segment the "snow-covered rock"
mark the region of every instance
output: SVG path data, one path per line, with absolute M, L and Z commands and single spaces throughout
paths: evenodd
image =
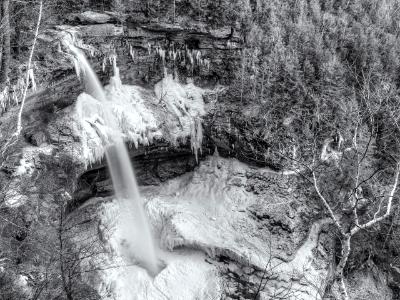
M 50 145 L 44 144 L 39 147 L 27 147 L 23 149 L 21 157 L 19 160 L 19 164 L 13 168 L 11 178 L 4 195 L 4 202 L 6 206 L 15 208 L 20 206 L 30 199 L 23 190 L 25 186 L 21 184 L 21 181 L 25 182 L 30 180 L 36 170 L 41 168 L 41 156 L 47 156 L 52 154 L 54 147 Z
M 233 159 L 224 159 L 216 155 L 205 161 L 193 172 L 171 180 L 157 187 L 148 187 L 141 190 L 146 202 L 146 210 L 153 226 L 155 238 L 158 245 L 158 257 L 166 266 L 153 280 L 141 266 L 129 266 L 135 264 L 134 253 L 128 255 L 120 251 L 123 241 L 118 235 L 118 228 L 105 238 L 111 249 L 110 263 L 129 267 L 110 269 L 102 273 L 103 284 L 100 289 L 112 291 L 110 295 L 116 299 L 220 299 L 236 293 L 237 284 L 233 284 L 231 280 L 240 280 L 248 282 L 249 295 L 256 296 L 258 287 L 262 283 L 259 293 L 260 299 L 268 299 L 277 294 L 288 294 L 287 299 L 320 299 L 319 289 L 324 287 L 326 277 L 328 273 L 328 265 L 324 248 L 320 246 L 320 233 L 327 220 L 316 221 L 308 230 L 308 235 L 304 235 L 300 217 L 285 213 L 292 209 L 287 196 L 275 197 L 266 193 L 256 194 L 249 189 L 249 185 L 253 184 L 251 175 L 288 177 L 268 170 L 251 168 Z M 280 221 L 283 228 L 286 223 L 294 222 L 292 232 L 275 234 L 267 229 L 266 221 L 256 217 L 250 207 L 264 201 L 268 202 L 271 213 L 281 214 Z M 118 220 L 118 205 L 114 200 L 101 205 L 101 218 L 106 227 L 115 225 Z M 281 251 L 291 242 L 292 256 L 282 258 Z M 284 240 L 289 236 L 304 236 L 301 240 L 295 237 L 289 242 Z M 224 264 L 220 259 L 230 261 Z M 276 216 L 268 221 L 273 223 Z
M 71 14 L 67 16 L 67 19 L 71 21 L 77 21 L 83 24 L 103 24 L 112 21 L 112 17 L 109 14 L 101 13 L 93 11 L 84 11 L 86 12 Z

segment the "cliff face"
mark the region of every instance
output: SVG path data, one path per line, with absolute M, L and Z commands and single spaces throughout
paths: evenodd
M 41 33 L 37 56 L 42 58 L 37 75 L 40 87 L 28 97 L 23 116 L 23 132 L 20 138 L 3 148 L 3 160 L 0 179 L 2 183 L 2 205 L 13 222 L 2 227 L 10 233 L 1 236 L 12 258 L 1 267 L 11 269 L 10 276 L 23 298 L 49 299 L 56 289 L 77 299 L 133 299 L 186 299 L 321 299 L 333 261 L 333 238 L 329 233 L 329 221 L 323 219 L 321 211 L 302 178 L 289 170 L 290 165 L 256 150 L 259 145 L 248 135 L 246 124 L 260 122 L 258 118 L 245 120 L 253 108 L 229 99 L 226 89 L 233 81 L 240 66 L 241 50 L 244 42 L 238 12 L 222 13 L 213 8 L 213 1 L 206 1 L 207 14 L 199 15 L 196 7 L 184 1 L 176 1 L 175 13 L 164 3 L 146 6 L 142 1 L 116 1 L 112 2 L 83 1 L 80 13 L 71 12 L 54 26 L 49 26 Z M 123 244 L 117 224 L 119 206 L 112 198 L 113 191 L 102 148 L 102 131 L 96 119 L 103 108 L 91 97 L 83 93 L 84 87 L 75 72 L 79 65 L 74 66 L 63 45 L 65 38 L 71 39 L 84 50 L 104 85 L 110 83 L 107 89 L 112 100 L 110 107 L 119 119 L 120 129 L 124 134 L 156 238 L 160 258 L 166 267 L 153 279 L 135 261 L 134 255 L 118 250 Z M 10 139 L 16 125 L 17 107 L 10 107 L 0 118 L 0 132 L 3 140 Z M 383 278 L 381 284 L 370 295 L 384 288 L 388 299 L 391 295 Z M 373 275 L 357 273 L 367 287 Z M 124 13 L 106 12 L 102 10 L 116 11 L 115 5 L 124 6 Z

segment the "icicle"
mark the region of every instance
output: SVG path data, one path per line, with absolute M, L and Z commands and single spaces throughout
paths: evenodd
M 157 56 L 161 58 L 163 65 L 165 65 L 167 55 L 167 51 L 163 49 L 159 46 L 156 47 L 156 52 Z
M 215 146 L 214 152 L 211 158 L 210 165 L 211 163 L 211 167 L 213 167 L 214 171 L 215 172 L 218 167 L 218 162 L 220 158 L 219 152 L 217 146 Z
M 74 56 L 72 57 L 71 58 L 73 62 L 76 73 L 77 76 L 80 81 L 81 79 L 81 70 L 77 59 Z
M 197 124 L 196 135 L 196 143 L 197 141 L 198 150 L 200 150 L 200 154 L 202 154 L 202 148 L 203 134 L 203 130 L 202 123 L 200 118 L 197 118 L 196 120 Z
M 197 50 L 196 53 L 196 60 L 198 63 L 201 62 L 201 51 Z
M 200 150 L 200 154 L 202 154 L 202 150 L 201 146 L 202 146 L 203 135 L 201 119 L 199 117 L 195 117 L 194 119 L 193 117 L 193 121 L 191 124 L 191 137 L 190 135 L 191 143 L 191 149 L 195 156 L 197 164 L 198 162 L 198 155 Z
M 135 59 L 135 50 L 134 52 L 133 48 L 131 44 L 129 44 L 129 52 L 133 62 Z
M 198 161 L 197 152 L 197 148 L 195 143 L 196 135 L 196 127 L 194 122 L 193 121 L 190 125 L 190 140 L 192 153 L 194 153 L 195 154 L 196 162 Z
M 102 63 L 102 71 L 105 72 L 106 64 L 106 57 L 104 57 Z
M 160 56 L 162 60 L 162 63 L 165 64 L 166 53 L 165 50 L 161 49 L 160 50 Z
M 37 88 L 35 80 L 34 75 L 33 69 L 29 69 L 28 72 L 28 82 L 30 79 L 30 81 L 32 85 L 32 90 L 35 91 L 36 91 L 36 87 Z M 29 85 L 29 82 L 28 83 Z
M 2 111 L 6 111 L 7 101 L 9 101 L 9 90 L 8 86 L 5 86 L 4 90 L 0 93 L 0 104 L 2 108 Z
M 295 161 L 297 158 L 297 149 L 296 145 L 293 145 L 292 156 L 293 160 Z
M 20 101 L 19 100 L 18 96 L 16 94 L 14 97 L 13 95 L 14 104 L 17 105 L 18 105 Z
M 210 70 L 210 62 L 207 58 L 205 61 L 205 63 L 208 73 Z
M 178 53 L 174 50 L 176 49 L 173 49 L 173 50 L 172 57 L 174 64 L 176 61 Z
M 110 60 L 112 63 L 114 76 L 111 78 L 110 83 L 110 84 L 115 91 L 123 89 L 122 88 L 122 84 L 120 76 L 120 72 L 118 67 L 117 64 L 117 57 L 114 53 L 114 55 L 110 56 Z
M 133 142 L 136 149 L 138 149 L 139 146 L 138 141 L 137 139 L 134 139 Z
M 191 50 L 188 50 L 188 54 L 187 55 L 191 65 L 193 66 L 194 64 L 194 59 L 193 54 Z

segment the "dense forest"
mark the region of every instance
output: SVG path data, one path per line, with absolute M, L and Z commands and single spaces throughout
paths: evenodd
M 0 162 L 0 299 L 346 299 L 400 299 L 399 216 L 398 184 L 400 169 L 400 2 L 391 0 L 2 0 L 0 10 Z M 163 258 L 164 270 L 151 281 L 141 273 L 126 270 L 125 279 L 131 276 L 142 291 L 120 287 L 111 280 L 127 282 L 106 272 L 141 264 L 129 259 L 115 262 L 119 248 L 135 252 L 125 237 L 118 243 L 109 207 L 119 199 L 108 152 L 113 135 L 120 135 L 126 143 L 144 202 L 144 210 L 161 251 L 188 252 L 174 259 L 190 271 L 191 277 Z M 106 101 L 102 102 L 80 52 L 85 54 L 104 88 Z M 187 266 L 181 261 L 191 251 L 199 251 L 205 258 L 193 258 Z M 143 285 L 162 291 L 142 295 Z M 297 264 L 311 260 L 310 269 L 301 269 Z M 107 110 L 111 111 L 117 125 L 110 126 Z M 201 281 L 197 291 L 190 283 Z M 199 204 L 190 197 L 202 199 Z

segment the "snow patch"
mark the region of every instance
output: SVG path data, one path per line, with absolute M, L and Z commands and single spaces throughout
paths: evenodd
M 11 184 L 11 185 L 5 194 L 5 202 L 6 206 L 13 208 L 19 207 L 28 201 L 28 197 L 20 193 L 17 185 L 13 184 Z
M 26 174 L 30 175 L 32 174 L 34 169 L 34 164 L 31 162 L 25 160 L 27 159 L 21 159 L 20 161 L 20 165 L 17 167 L 15 172 L 14 173 L 15 176 L 20 176 Z
M 28 276 L 24 275 L 19 275 L 16 283 L 24 293 L 25 295 L 30 296 L 33 294 L 32 288 L 30 287 L 29 287 L 28 283 L 29 281 Z

